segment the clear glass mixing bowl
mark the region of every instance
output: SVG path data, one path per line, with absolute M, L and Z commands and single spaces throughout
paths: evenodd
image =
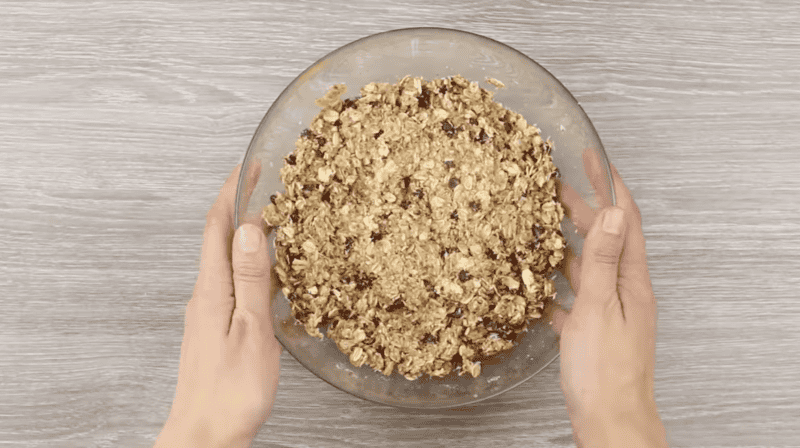
M 360 87 L 371 82 L 396 82 L 406 75 L 421 76 L 426 79 L 443 78 L 459 74 L 487 89 L 496 90 L 495 99 L 509 109 L 519 113 L 542 130 L 543 137 L 551 137 L 555 145 L 552 157 L 561 174 L 562 186 L 571 188 L 590 209 L 598 209 L 602 203 L 615 203 L 608 162 L 600 140 L 589 118 L 566 88 L 547 71 L 525 55 L 499 42 L 468 32 L 436 28 L 413 28 L 376 34 L 343 46 L 322 58 L 297 77 L 274 102 L 259 125 L 246 153 L 238 186 L 235 226 L 247 221 L 258 221 L 270 195 L 284 189 L 278 173 L 285 157 L 294 150 L 294 142 L 320 110 L 313 102 L 335 84 L 344 83 L 349 87 L 345 97 L 357 95 Z M 439 378 L 422 377 L 412 382 L 397 373 L 387 377 L 366 365 L 356 369 L 330 339 L 319 340 L 308 336 L 291 315 L 288 299 L 279 291 L 271 298 L 275 335 L 285 349 L 314 374 L 341 390 L 371 401 L 407 408 L 449 408 L 477 402 L 504 392 L 529 379 L 553 361 L 559 354 L 559 340 L 549 324 L 549 314 L 556 305 L 570 309 L 574 296 L 568 281 L 558 272 L 556 279 L 557 295 L 554 303 L 548 303 L 544 317 L 531 326 L 518 347 L 482 362 L 482 373 L 476 378 L 452 374 Z M 570 220 L 566 218 L 561 226 L 569 248 L 576 254 L 580 253 L 583 241 Z M 257 160 L 262 168 L 255 186 L 246 175 Z M 496 89 L 485 81 L 487 77 L 500 79 L 507 88 Z M 594 160 L 594 183 L 587 174 L 587 155 Z M 274 260 L 274 237 L 270 235 L 270 250 Z M 246 191 L 254 191 L 248 199 Z

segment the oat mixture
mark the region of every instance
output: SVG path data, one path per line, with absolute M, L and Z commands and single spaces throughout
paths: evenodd
M 296 150 L 286 158 L 280 174 L 287 191 L 273 195 L 262 216 L 276 232 L 276 272 L 291 303 L 292 313 L 310 335 L 322 338 L 322 328 L 356 367 L 366 364 L 389 376 L 395 369 L 411 381 L 423 374 L 442 376 L 454 371 L 479 376 L 480 359 L 512 348 L 530 321 L 539 317 L 545 301 L 556 293 L 551 275 L 564 258 L 565 240 L 559 228 L 564 212 L 555 192 L 559 174 L 551 159 L 552 142 L 543 140 L 538 129 L 492 100 L 493 94 L 460 76 L 429 81 L 407 77 L 395 84 L 373 82 L 361 88 L 360 97 L 341 100 L 346 86 L 337 84 L 316 104 L 323 109 L 296 142 Z

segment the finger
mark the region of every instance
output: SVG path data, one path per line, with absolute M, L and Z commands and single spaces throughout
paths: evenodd
M 626 211 L 628 229 L 626 233 L 625 244 L 620 263 L 620 283 L 622 287 L 630 290 L 630 294 L 621 294 L 622 305 L 632 308 L 633 302 L 655 308 L 655 301 L 647 265 L 646 244 L 642 229 L 641 213 L 630 192 L 616 169 L 612 164 L 612 174 L 614 182 L 618 205 Z
M 580 288 L 580 257 L 576 257 L 573 252 L 569 249 L 566 260 L 565 267 L 566 271 L 565 276 L 568 280 L 573 291 L 577 295 Z
M 569 316 L 567 312 L 559 307 L 554 310 L 552 316 L 551 323 L 552 327 L 556 334 L 560 336 L 565 322 L 568 316 Z
M 260 319 L 262 326 L 271 328 L 271 321 L 269 317 L 271 285 L 270 270 L 271 263 L 267 248 L 267 239 L 260 227 L 245 222 L 237 231 L 234 238 L 233 259 L 233 275 L 235 302 L 235 309 L 243 309 Z
M 586 203 L 582 196 L 573 188 L 568 184 L 562 184 L 560 194 L 561 202 L 565 209 L 565 213 L 569 219 L 573 222 L 582 236 L 587 234 L 595 218 L 597 213 L 590 205 Z
M 601 212 L 586 238 L 581 257 L 581 265 L 580 292 L 577 296 L 573 309 L 578 309 L 582 307 L 605 306 L 607 301 L 616 297 L 619 265 L 625 236 L 625 216 L 623 210 L 617 207 L 609 207 Z
M 234 304 L 233 297 L 232 271 L 230 261 L 230 249 L 232 230 L 232 212 L 235 199 L 235 184 L 241 167 L 237 166 L 229 176 L 222 188 L 215 202 L 207 214 L 200 260 L 200 271 L 193 296 L 193 300 L 200 302 L 198 309 L 202 310 L 197 322 L 202 325 L 207 325 L 220 331 L 227 331 Z
M 239 205 L 240 211 L 245 211 L 239 214 L 240 219 L 239 226 L 245 223 L 250 223 L 254 225 L 259 226 L 265 231 L 267 227 L 260 213 L 250 214 L 246 213 L 249 202 L 256 188 L 261 175 L 262 165 L 260 159 L 254 159 L 247 168 L 247 174 L 243 180 L 244 184 L 242 188 L 244 190 L 244 194 Z
M 604 208 L 612 205 L 612 198 L 609 174 L 606 163 L 600 156 L 597 150 L 586 148 L 583 153 L 584 168 L 592 186 L 595 190 L 595 194 L 599 207 Z

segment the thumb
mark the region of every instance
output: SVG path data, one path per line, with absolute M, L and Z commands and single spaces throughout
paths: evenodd
M 625 228 L 625 219 L 623 209 L 616 207 L 608 207 L 601 212 L 594 222 L 585 240 L 581 257 L 580 288 L 574 306 L 579 307 L 601 304 L 615 296 L 617 285 L 619 264 L 624 242 Z
M 268 319 L 271 287 L 270 268 L 271 264 L 267 246 L 267 238 L 259 227 L 249 223 L 245 223 L 240 226 L 235 233 L 232 250 L 232 271 L 235 301 L 234 312 L 244 310 L 248 311 L 258 318 Z

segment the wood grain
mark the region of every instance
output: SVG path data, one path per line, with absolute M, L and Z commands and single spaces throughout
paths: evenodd
M 411 26 L 444 26 L 476 32 L 509 44 L 537 60 L 563 82 L 582 103 L 643 211 L 653 284 L 660 303 L 656 397 L 673 447 L 800 447 L 800 299 L 800 179 L 800 4 L 790 0 L 717 2 L 675 1 L 463 1 L 343 2 L 282 0 L 265 2 L 58 2 L 0 2 L 0 353 L 0 445 L 28 447 L 142 446 L 152 444 L 168 411 L 176 381 L 183 308 L 194 283 L 204 215 L 229 171 L 240 159 L 261 117 L 286 84 L 319 57 L 346 43 L 375 32 Z M 457 411 L 410 413 L 363 402 L 331 388 L 284 354 L 280 388 L 273 414 L 253 445 L 273 447 L 337 446 L 572 446 L 571 431 L 558 384 L 558 363 L 516 389 L 483 404 Z

